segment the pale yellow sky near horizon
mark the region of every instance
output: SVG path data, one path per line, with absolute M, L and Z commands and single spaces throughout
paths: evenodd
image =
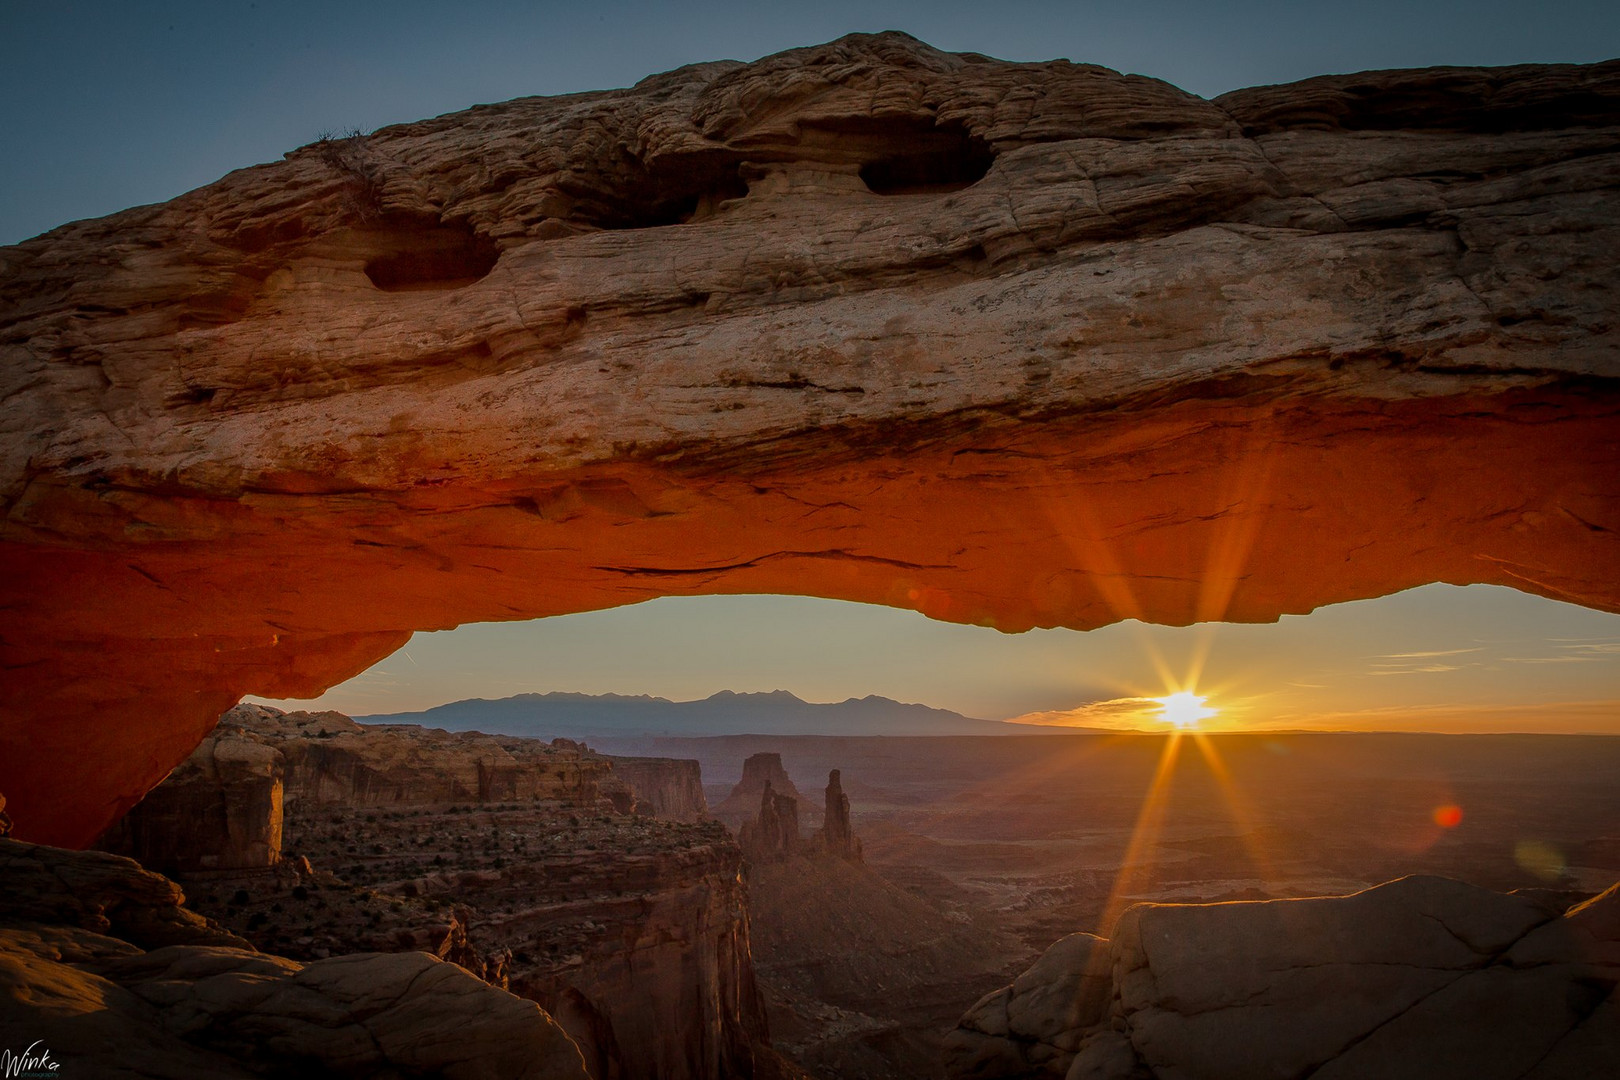
M 1497 587 L 1432 585 L 1383 598 L 1335 605 L 1268 624 L 1211 624 L 1175 629 L 1128 622 L 1087 632 L 1044 629 L 1018 635 L 934 621 L 909 611 L 807 597 L 731 596 L 668 598 L 616 609 L 517 623 L 468 625 L 449 632 L 419 633 L 400 651 L 312 702 L 269 702 L 284 708 L 328 708 L 355 715 L 415 711 L 458 699 L 553 691 L 644 694 L 691 701 L 724 689 L 742 692 L 784 689 L 813 702 L 875 695 L 946 708 L 972 716 L 1101 727 L 1162 727 L 1156 704 L 1142 700 L 1185 688 L 1190 677 L 1220 715 L 1204 722 L 1205 730 L 1275 729 L 1620 732 L 1620 617 Z

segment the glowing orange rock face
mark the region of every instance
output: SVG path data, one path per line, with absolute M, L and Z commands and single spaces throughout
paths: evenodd
M 672 73 L 626 92 L 510 104 L 294 154 L 163 205 L 69 227 L 0 253 L 0 368 L 8 388 L 0 428 L 0 661 L 5 671 L 0 783 L 22 838 L 83 844 L 164 775 L 242 693 L 307 696 L 366 668 L 420 629 L 581 611 L 671 594 L 780 591 L 889 604 L 1010 631 L 1117 621 L 1260 620 L 1433 581 L 1502 583 L 1593 606 L 1620 608 L 1618 217 L 1604 150 L 1619 148 L 1614 66 L 1318 79 L 1287 92 L 1246 90 L 1213 103 L 1099 69 L 970 61 L 886 34 L 743 64 Z M 1430 113 L 1389 110 L 1416 88 L 1434 91 Z

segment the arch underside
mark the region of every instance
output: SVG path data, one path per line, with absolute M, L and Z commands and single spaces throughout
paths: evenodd
M 10 548 L 8 691 L 13 707 L 42 721 L 5 747 L 6 790 L 27 837 L 84 843 L 187 752 L 239 695 L 313 696 L 395 651 L 414 630 L 590 610 L 659 596 L 710 593 L 794 593 L 885 604 L 1014 632 L 1037 626 L 1094 627 L 1129 617 L 1159 622 L 1259 621 L 1432 582 L 1499 584 L 1606 610 L 1620 610 L 1615 533 L 1615 401 L 1536 391 L 1487 400 L 1265 404 L 1199 400 L 1118 416 L 951 425 L 874 454 L 849 433 L 823 431 L 821 449 L 799 440 L 775 462 L 769 449 L 724 466 L 635 462 L 469 486 L 447 484 L 390 493 L 262 495 L 233 506 L 230 525 L 205 539 L 147 545 L 137 552 Z M 123 502 L 128 518 L 207 516 L 217 508 L 157 497 Z M 30 808 L 52 807 L 46 831 Z

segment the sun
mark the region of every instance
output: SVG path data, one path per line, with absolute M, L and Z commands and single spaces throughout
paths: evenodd
M 1160 718 L 1179 730 L 1198 729 L 1201 721 L 1216 715 L 1219 711 L 1205 706 L 1206 697 L 1197 695 L 1189 691 L 1178 691 L 1165 697 L 1149 699 L 1159 703 L 1162 707 Z

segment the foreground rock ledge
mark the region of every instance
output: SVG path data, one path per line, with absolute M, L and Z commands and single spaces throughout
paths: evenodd
M 456 965 L 419 952 L 359 953 L 303 964 L 257 951 L 186 908 L 177 885 L 127 859 L 100 853 L 76 853 L 0 839 L 0 869 L 8 886 L 0 902 L 0 1041 L 15 1054 L 36 1041 L 70 1075 L 179 1078 L 212 1077 L 246 1080 L 263 1075 L 436 1076 L 481 1080 L 588 1080 L 578 1047 L 538 1005 L 490 986 Z
M 1620 1074 L 1620 885 L 1566 911 L 1533 895 L 1501 894 L 1440 877 L 1408 877 L 1347 896 L 1199 905 L 1140 904 L 1124 912 L 1110 942 L 1082 933 L 1058 941 L 1018 980 L 974 1004 L 946 1041 L 946 1075 L 953 1080 L 1152 1080 L 1253 1080 L 1258 1077 L 1378 1078 L 1424 1080 L 1567 1080 Z
M 308 147 L 163 204 L 69 226 L 0 252 L 0 661 L 5 670 L 0 782 L 24 838 L 84 844 L 178 763 L 241 693 L 309 696 L 383 658 L 415 630 L 600 608 L 666 594 L 782 591 L 890 604 L 1012 631 L 1115 621 L 1261 620 L 1434 581 L 1498 583 L 1614 611 L 1620 604 L 1616 361 L 1620 64 L 1367 73 L 1200 99 L 1162 83 L 1080 64 L 1005 64 L 888 34 L 654 76 L 627 90 L 518 101 Z

